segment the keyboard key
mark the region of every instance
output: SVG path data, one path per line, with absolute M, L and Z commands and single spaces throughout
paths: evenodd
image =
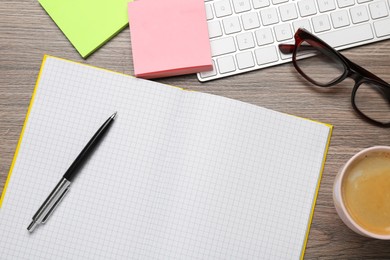
M 213 40 L 210 42 L 211 48 L 212 57 L 234 52 L 236 51 L 236 47 L 234 42 L 234 38 L 232 37 L 228 37 L 224 38 Z
M 374 26 L 377 37 L 381 37 L 385 36 L 390 35 L 390 19 L 385 19 L 378 21 L 374 22 Z
M 217 37 L 222 36 L 222 30 L 219 21 L 210 21 L 212 22 L 208 22 L 208 27 L 209 37 L 210 39 L 213 38 Z
M 304 19 L 302 20 L 298 20 L 300 21 L 293 22 L 294 31 L 296 31 L 300 28 L 303 28 L 310 32 L 312 32 L 309 19 Z
M 317 0 L 318 5 L 319 7 L 319 11 L 321 12 L 325 12 L 329 11 L 334 10 L 336 9 L 335 2 L 334 0 Z
M 371 14 L 371 17 L 374 19 L 376 19 L 388 16 L 388 12 L 386 3 L 383 1 L 377 1 L 379 2 L 375 2 L 369 5 L 369 9 Z
M 261 8 L 268 7 L 270 4 L 269 0 L 252 0 L 253 7 L 256 9 Z
M 316 6 L 314 0 L 302 0 L 298 2 L 298 6 L 299 10 L 301 16 L 304 17 L 311 15 L 316 14 Z
M 272 2 L 274 5 L 284 3 L 290 1 L 288 0 L 272 0 Z
M 222 0 L 214 3 L 214 7 L 215 11 L 217 17 L 222 17 L 227 16 L 232 14 L 232 12 L 229 0 Z
M 236 13 L 246 12 L 247 11 L 251 10 L 251 8 L 249 0 L 232 0 L 234 9 Z
M 354 5 L 355 4 L 355 0 L 337 0 L 338 5 L 341 9 L 342 8 Z
M 349 27 L 342 29 L 328 32 L 317 35 L 322 39 L 330 45 L 335 48 L 344 46 L 372 39 L 374 36 L 370 24 L 362 24 L 357 26 Z
M 356 24 L 359 23 L 370 20 L 369 19 L 369 17 L 368 12 L 366 7 L 362 5 L 363 6 L 357 6 L 350 9 L 350 13 L 352 20 L 352 22 Z
M 331 26 L 329 20 L 328 15 L 321 15 L 312 18 L 312 22 L 314 30 L 316 33 L 323 32 L 331 29 Z
M 205 4 L 205 7 L 207 20 L 210 20 L 214 18 L 213 14 L 212 5 L 210 4 Z
M 255 46 L 255 44 L 252 33 L 250 32 L 246 32 L 244 33 L 238 34 L 236 37 L 239 50 L 245 50 L 250 48 L 254 48 Z
M 248 51 L 249 52 L 245 52 L 237 54 L 236 57 L 238 68 L 242 70 L 243 69 L 245 69 L 256 66 L 255 65 L 255 62 L 253 57 L 252 52 Z
M 278 57 L 277 51 L 275 47 L 276 46 L 271 46 L 263 48 L 262 48 L 255 50 L 256 62 L 257 60 L 258 65 L 263 65 L 269 63 L 278 61 L 279 58 Z
M 224 29 L 226 34 L 230 34 L 240 32 L 241 30 L 240 22 L 238 17 L 236 16 L 232 16 L 234 17 L 231 17 L 223 19 L 223 23 Z
M 274 42 L 273 36 L 272 32 L 270 28 L 263 28 L 265 29 L 260 29 L 255 32 L 257 42 L 259 46 L 260 46 L 272 43 Z
M 359 4 L 369 2 L 374 0 L 357 0 L 357 4 L 358 2 Z
M 295 19 L 299 18 L 298 17 L 295 3 L 290 3 L 288 4 L 287 4 L 279 6 L 279 11 L 281 18 L 282 21 L 287 21 Z
M 260 14 L 263 25 L 269 25 L 274 24 L 279 22 L 278 14 L 277 13 L 277 9 L 275 8 L 268 8 L 260 11 Z
M 213 70 L 204 72 L 201 72 L 200 75 L 201 78 L 207 78 L 217 75 L 217 73 L 214 61 L 212 61 L 213 66 Z
M 243 26 L 245 30 L 248 30 L 260 27 L 260 22 L 258 17 L 257 12 L 251 12 L 249 13 L 244 14 L 241 16 L 242 20 Z
M 343 10 L 339 11 L 331 13 L 331 18 L 333 25 L 334 28 L 339 28 L 347 26 L 350 24 L 349 19 L 348 13 L 346 10 Z
M 222 57 L 217 59 L 217 60 L 219 71 L 222 74 L 235 71 L 236 69 L 236 68 L 233 56 L 225 56 L 227 57 Z
M 277 41 L 284 41 L 292 38 L 293 36 L 291 29 L 290 24 L 279 24 L 281 25 L 276 25 L 274 28 L 275 34 Z

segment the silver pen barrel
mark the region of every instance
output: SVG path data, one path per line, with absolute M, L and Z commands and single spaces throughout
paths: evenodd
M 27 229 L 29 232 L 33 232 L 33 231 L 39 224 L 44 223 L 45 223 L 54 211 L 55 209 L 64 197 L 68 191 L 71 183 L 67 179 L 63 178 L 62 178 L 38 210 L 32 218 L 33 220 Z

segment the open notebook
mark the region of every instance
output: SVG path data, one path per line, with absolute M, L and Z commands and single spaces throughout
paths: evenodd
M 303 256 L 307 236 L 332 128 L 326 125 L 218 96 L 184 90 L 47 56 L 44 60 L 4 193 L 0 213 L 0 258 L 11 259 L 122 259 L 240 259 L 296 259 Z M 31 234 L 26 229 L 37 209 L 96 130 L 114 111 L 118 111 L 118 116 L 109 132 L 73 183 L 70 191 L 48 222 Z

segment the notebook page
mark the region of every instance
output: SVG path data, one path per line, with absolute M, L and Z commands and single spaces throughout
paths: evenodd
M 174 171 L 180 173 L 170 186 L 175 188 L 175 194 L 185 194 L 185 205 L 177 208 L 178 201 L 174 201 L 165 208 L 173 208 L 166 219 L 164 232 L 175 240 L 164 240 L 162 247 L 171 247 L 180 242 L 197 251 L 196 258 L 221 259 L 296 259 L 300 257 L 314 197 L 330 132 L 329 127 L 321 124 L 229 99 L 195 92 L 190 92 L 186 98 L 186 113 L 180 114 L 183 127 L 180 136 L 177 140 L 180 151 L 179 160 L 182 164 L 176 164 Z
M 179 89 L 165 86 L 49 57 L 45 62 L 18 156 L 0 213 L 1 258 L 11 259 L 28 258 L 26 259 L 123 258 L 131 249 L 129 237 L 138 238 L 138 247 L 142 247 L 144 230 L 148 229 L 150 218 L 156 214 L 158 205 L 153 205 L 159 195 L 158 188 L 164 154 L 169 154 L 169 135 L 175 132 L 168 127 L 178 108 L 177 100 L 186 92 Z M 92 136 L 107 118 L 117 110 L 118 115 L 106 136 L 72 184 L 69 192 L 46 224 L 37 228 L 32 234 L 28 234 L 26 228 L 36 211 Z
M 66 259 L 143 258 L 177 259 L 192 258 L 297 258 L 300 254 L 329 133 L 326 126 L 228 99 L 194 92 L 188 92 L 52 58 L 47 57 L 9 186 L 0 213 L 1 255 L 10 258 L 48 259 L 61 257 Z M 91 136 L 110 114 L 118 110 L 118 116 L 108 134 L 74 182 L 69 193 L 48 222 L 29 235 L 26 229 L 32 216 Z

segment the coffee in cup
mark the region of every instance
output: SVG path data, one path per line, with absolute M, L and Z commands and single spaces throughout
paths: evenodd
M 384 146 L 378 146 L 363 150 L 354 156 L 342 167 L 335 180 L 333 195 L 336 209 L 339 215 L 346 225 L 356 232 L 366 236 L 382 239 L 390 239 L 390 147 Z

